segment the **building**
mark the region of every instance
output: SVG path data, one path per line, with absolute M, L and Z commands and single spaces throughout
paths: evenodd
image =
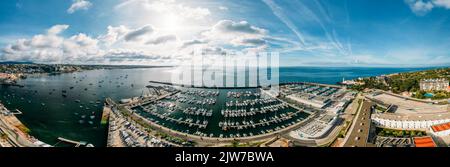
M 286 98 L 287 98 L 297 102 L 312 106 L 313 107 L 319 108 L 323 108 L 329 104 L 330 104 L 331 101 L 330 98 L 319 96 L 309 94 L 305 93 L 296 93 L 286 96 Z
M 423 137 L 415 137 L 413 138 L 415 146 L 416 147 L 437 147 L 435 143 L 432 138 L 433 137 L 427 136 Z
M 345 85 L 364 85 L 364 82 L 352 80 L 346 80 L 343 78 L 342 82 L 341 82 L 338 84 Z
M 0 83 L 3 84 L 10 84 L 15 82 L 18 78 L 17 76 L 13 74 L 1 73 L 0 74 Z
M 442 91 L 447 91 L 449 86 L 449 81 L 447 79 L 441 78 L 443 79 L 429 79 L 421 80 L 419 84 L 420 84 L 420 90 L 429 91 L 441 90 Z
M 423 130 L 427 129 L 432 126 L 448 122 L 450 122 L 450 112 L 443 113 L 434 113 L 412 114 L 394 114 L 390 113 L 378 114 L 372 114 L 372 120 L 375 124 L 375 125 L 387 128 L 395 129 L 418 130 Z
M 446 123 L 440 124 L 432 126 L 430 128 L 431 133 L 436 136 L 446 136 L 450 135 L 450 122 L 448 122 Z
M 300 128 L 296 130 L 290 132 L 290 136 L 299 139 L 311 139 L 311 140 L 324 138 L 333 128 L 335 125 L 338 119 L 338 117 L 334 115 L 330 115 L 324 114 L 319 116 L 313 120 L 309 122 Z
M 12 74 L 3 73 L 0 73 L 0 80 L 13 80 L 18 78 L 14 75 Z

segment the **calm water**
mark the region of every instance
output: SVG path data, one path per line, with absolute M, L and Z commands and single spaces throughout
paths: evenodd
M 157 112 L 160 114 L 167 114 L 171 118 L 184 120 L 187 119 L 193 119 L 193 123 L 199 120 L 200 122 L 207 121 L 209 122 L 207 127 L 203 129 L 195 126 L 191 127 L 185 124 L 179 124 L 160 118 L 145 111 L 140 106 L 132 108 L 133 110 L 146 118 L 154 121 L 158 121 L 159 124 L 181 132 L 197 135 L 196 132 L 200 132 L 208 136 L 219 137 L 223 134 L 223 137 L 231 137 L 231 135 L 236 136 L 238 133 L 240 136 L 254 134 L 252 135 L 262 134 L 262 131 L 267 132 L 267 130 L 273 130 L 278 127 L 288 126 L 306 118 L 309 114 L 303 112 L 293 115 L 291 119 L 278 122 L 273 122 L 269 125 L 259 126 L 255 126 L 255 128 L 239 129 L 233 128 L 229 128 L 225 130 L 219 127 L 219 122 L 222 121 L 238 122 L 242 125 L 243 121 L 247 122 L 252 121 L 257 124 L 262 119 L 270 120 L 270 118 L 275 116 L 279 117 L 283 114 L 289 115 L 288 113 L 294 114 L 297 111 L 293 108 L 289 107 L 272 112 L 258 113 L 252 116 L 242 117 L 225 117 L 221 114 L 221 110 L 230 109 L 234 110 L 241 109 L 249 111 L 253 108 L 259 108 L 272 105 L 281 104 L 279 101 L 274 101 L 269 103 L 244 106 L 237 106 L 227 107 L 226 102 L 232 102 L 257 99 L 268 97 L 263 95 L 258 97 L 252 96 L 242 96 L 238 98 L 231 97 L 227 97 L 227 92 L 231 91 L 234 92 L 244 92 L 261 93 L 258 89 L 206 89 L 206 91 L 218 91 L 220 92 L 218 96 L 211 96 L 203 97 L 196 95 L 188 95 L 185 93 L 176 94 L 177 97 L 184 97 L 184 98 L 197 100 L 214 98 L 218 100 L 215 105 L 209 105 L 181 103 L 174 100 L 165 99 L 166 102 L 173 102 L 178 107 L 174 112 L 169 111 L 165 108 L 157 107 Z M 202 108 L 213 111 L 211 117 L 195 115 L 189 115 L 182 112 L 186 107 L 191 107 Z M 182 90 L 202 91 L 199 88 L 182 88 Z
M 24 80 L 20 80 L 19 84 L 26 86 L 22 88 L 14 87 L 0 87 L 0 101 L 10 109 L 20 109 L 25 114 L 18 116 L 31 130 L 31 135 L 35 136 L 41 140 L 50 144 L 57 144 L 57 137 L 64 137 L 69 139 L 89 142 L 97 146 L 102 146 L 106 145 L 106 126 L 100 125 L 102 105 L 105 97 L 110 97 L 116 100 L 140 95 L 147 92 L 146 86 L 150 80 L 157 81 L 170 81 L 172 68 L 150 68 L 148 69 L 135 69 L 99 70 L 87 71 L 69 74 L 31 76 Z M 280 82 L 295 81 L 316 82 L 320 83 L 333 84 L 342 80 L 342 78 L 349 79 L 401 72 L 422 70 L 425 68 L 330 68 L 308 67 L 290 67 L 286 68 L 280 68 Z

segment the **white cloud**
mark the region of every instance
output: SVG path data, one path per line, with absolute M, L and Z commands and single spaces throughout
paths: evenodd
M 165 57 L 160 55 L 156 55 L 148 54 L 142 51 L 131 50 L 123 49 L 117 49 L 119 50 L 113 49 L 115 50 L 110 50 L 108 53 L 107 52 L 103 58 L 113 62 L 120 62 L 127 61 L 125 62 L 147 61 L 164 59 L 168 59 L 170 57 Z
M 418 15 L 424 15 L 433 9 L 434 6 L 433 3 L 429 2 L 425 2 L 422 0 L 406 0 L 406 1 L 410 7 L 413 12 Z
M 219 6 L 220 11 L 221 10 L 225 10 L 224 11 L 228 10 L 228 7 L 223 6 Z
M 261 38 L 243 38 L 239 37 L 234 39 L 230 42 L 235 46 L 256 46 L 265 45 L 267 43 L 266 40 L 265 40 Z
M 57 35 L 62 32 L 66 30 L 66 29 L 70 27 L 67 25 L 56 25 L 47 30 L 47 33 L 50 35 Z
M 188 40 L 184 41 L 181 47 L 181 48 L 185 48 L 191 46 L 204 44 L 208 43 L 208 41 L 201 39 L 191 39 L 193 40 Z
M 135 12 L 140 11 L 144 13 L 155 12 L 160 14 L 164 14 L 176 12 L 178 17 L 189 18 L 200 20 L 211 14 L 210 9 L 199 7 L 193 7 L 189 6 L 179 3 L 174 0 L 154 0 L 150 1 L 144 0 L 126 0 L 121 3 L 115 6 L 115 9 L 120 10 L 130 10 Z
M 154 28 L 150 25 L 147 25 L 133 29 L 122 25 L 116 27 L 108 26 L 108 30 L 106 34 L 99 36 L 99 38 L 105 46 L 110 46 L 114 44 L 119 44 L 125 42 L 131 42 L 135 45 L 142 45 L 149 44 L 156 45 L 163 44 L 169 42 L 175 41 L 178 39 L 176 35 L 170 34 L 163 34 Z
M 230 45 L 237 48 L 234 49 L 242 49 L 247 50 L 250 48 L 267 48 L 265 47 L 260 47 L 267 44 L 265 38 L 268 37 L 268 30 L 252 25 L 246 21 L 237 22 L 230 20 L 221 20 L 214 24 L 209 30 L 202 32 L 202 41 L 208 41 L 208 45 L 217 46 Z M 200 44 L 200 41 L 191 41 L 191 43 L 186 44 Z
M 136 41 L 142 39 L 143 36 L 151 34 L 154 31 L 152 27 L 148 25 L 142 27 L 131 31 L 127 33 L 124 37 L 125 40 L 128 41 Z
M 117 27 L 109 26 L 107 28 L 107 33 L 108 34 L 102 35 L 98 38 L 107 46 L 109 46 L 115 43 L 126 34 L 128 33 L 129 29 L 126 27 L 122 25 Z
M 447 9 L 450 9 L 450 0 L 433 0 L 433 4 L 437 5 L 435 6 L 443 7 Z
M 82 62 L 88 58 L 98 56 L 101 51 L 97 46 L 98 40 L 81 33 L 67 38 L 58 35 L 70 26 L 64 25 L 56 25 L 48 29 L 46 34 L 39 34 L 34 36 L 30 39 L 19 39 L 15 44 L 11 44 L 4 48 L 1 59 L 6 60 L 24 60 L 43 63 L 68 62 L 74 63 L 75 62 Z
M 88 10 L 92 5 L 92 3 L 86 0 L 73 0 L 73 2 L 71 6 L 67 10 L 68 13 L 71 14 L 79 10 Z
M 429 12 L 433 10 L 435 8 L 441 8 L 450 9 L 450 0 L 405 0 L 405 1 L 409 6 L 413 12 L 417 15 L 421 16 L 425 15 Z
M 177 39 L 178 38 L 174 35 L 164 35 L 157 37 L 154 39 L 152 39 L 145 43 L 148 44 L 152 44 L 154 45 L 161 44 L 173 41 L 176 41 Z
M 106 33 L 97 37 L 92 37 L 82 33 L 66 37 L 59 35 L 70 26 L 66 25 L 55 25 L 42 34 L 38 34 L 28 39 L 20 39 L 15 42 L 4 47 L 0 53 L 0 60 L 9 61 L 29 61 L 39 63 L 109 63 L 120 64 L 121 62 L 143 64 L 150 62 L 154 62 L 158 60 L 165 61 L 171 57 L 177 56 L 177 50 L 182 43 L 179 42 L 177 36 L 170 34 L 161 34 L 149 25 L 136 28 L 129 28 L 123 25 L 115 27 L 109 26 Z
M 230 20 L 221 20 L 212 27 L 211 33 L 225 33 L 230 34 L 228 33 L 241 34 L 258 34 L 262 35 L 267 33 L 267 30 L 257 27 L 251 25 L 246 21 L 235 22 Z
M 302 44 L 306 43 L 305 42 L 304 36 L 299 30 L 295 24 L 289 19 L 282 8 L 273 1 L 271 0 L 263 0 L 263 1 L 272 11 L 275 16 L 276 16 L 296 35 Z
M 153 25 L 146 25 L 138 27 L 130 27 L 122 25 L 116 26 L 108 26 L 104 34 L 94 37 L 81 33 L 66 37 L 61 34 L 70 27 L 67 25 L 56 25 L 50 28 L 44 33 L 35 35 L 27 39 L 20 39 L 4 48 L 0 54 L 0 60 L 13 61 L 29 61 L 39 63 L 76 63 L 93 64 L 97 63 L 108 64 L 123 64 L 172 63 L 176 63 L 181 61 L 192 55 L 193 51 L 200 49 L 206 54 L 220 55 L 226 52 L 247 51 L 261 51 L 268 48 L 269 40 L 268 31 L 244 21 L 237 22 L 229 20 L 223 20 L 211 25 L 208 29 L 196 33 L 195 37 L 181 38 L 175 34 L 166 33 Z M 279 40 L 279 44 L 285 41 Z
M 257 27 L 250 24 L 246 21 L 237 22 L 229 20 L 220 20 L 215 24 L 208 30 L 202 33 L 205 40 L 210 41 L 210 43 L 226 44 L 233 40 L 235 42 L 231 42 L 236 45 L 244 43 L 245 40 L 250 39 L 262 39 L 269 32 L 262 28 Z

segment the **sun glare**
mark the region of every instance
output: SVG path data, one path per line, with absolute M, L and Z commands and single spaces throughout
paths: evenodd
M 164 15 L 161 19 L 161 23 L 160 27 L 162 30 L 163 31 L 170 33 L 180 33 L 182 30 L 183 25 L 183 21 L 180 17 L 175 14 L 171 13 Z

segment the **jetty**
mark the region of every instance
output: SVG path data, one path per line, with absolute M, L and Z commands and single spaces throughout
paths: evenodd
M 168 85 L 172 86 L 176 86 L 188 88 L 195 88 L 212 89 L 244 89 L 257 88 L 261 88 L 261 86 L 256 86 L 250 87 L 246 86 L 242 87 L 227 87 L 207 86 L 193 85 L 185 84 L 173 83 L 167 82 L 153 81 L 149 81 L 150 83 L 157 84 Z
M 68 139 L 62 137 L 58 137 L 57 139 L 63 142 L 70 143 L 68 144 L 73 144 L 76 146 L 74 147 L 79 147 L 83 145 L 83 146 L 88 144 L 86 143 L 88 142 L 80 141 L 76 141 Z
M 101 123 L 102 125 L 106 125 L 108 122 L 109 117 L 111 110 L 111 106 L 114 106 L 115 104 L 115 103 L 112 99 L 108 98 L 106 98 L 103 109 Z

